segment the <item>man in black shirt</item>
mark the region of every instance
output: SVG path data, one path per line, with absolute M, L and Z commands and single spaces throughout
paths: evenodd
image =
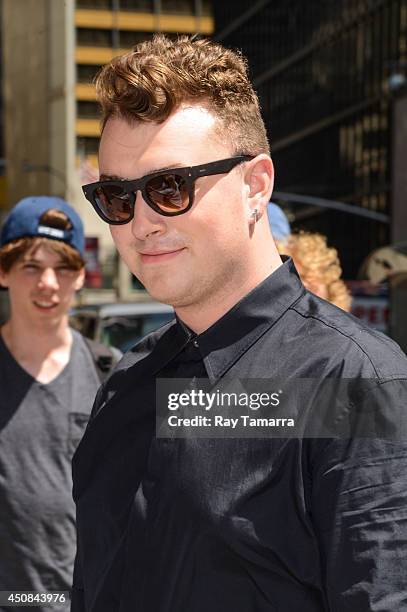
M 83 191 L 102 219 L 108 223 L 121 256 L 155 298 L 175 306 L 176 320 L 144 339 L 125 356 L 118 368 L 98 394 L 90 423 L 74 458 L 74 496 L 77 506 L 78 545 L 72 603 L 73 612 L 246 612 L 407 611 L 405 544 L 407 533 L 407 446 L 401 429 L 406 401 L 407 364 L 405 356 L 391 340 L 362 326 L 357 320 L 305 290 L 290 259 L 282 263 L 270 233 L 266 211 L 273 185 L 273 167 L 256 96 L 248 80 L 242 57 L 210 41 L 182 39 L 173 41 L 159 35 L 106 66 L 96 82 L 104 117 L 100 154 L 100 182 L 85 186 Z M 286 413 L 306 412 L 314 426 L 307 434 L 244 436 L 242 427 L 234 436 L 156 435 L 156 379 L 179 379 L 206 380 L 212 389 L 221 382 L 259 379 L 288 381 Z M 373 412 L 373 435 L 352 436 L 352 425 Z M 334 391 L 343 401 L 328 405 L 333 393 L 324 394 L 323 381 L 337 381 Z M 329 409 L 319 422 L 325 435 L 317 431 L 317 406 Z M 351 384 L 347 381 L 367 381 L 366 389 Z M 301 397 L 291 392 L 302 380 Z

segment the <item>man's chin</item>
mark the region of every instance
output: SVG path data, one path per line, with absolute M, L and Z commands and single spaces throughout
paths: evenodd
M 154 283 L 150 284 L 146 283 L 144 285 L 147 291 L 152 299 L 175 308 L 175 307 L 183 305 L 187 302 L 187 297 L 184 291 L 178 290 L 174 287 L 167 287 Z
M 174 307 L 175 302 L 177 302 L 177 297 L 172 294 L 166 292 L 150 290 L 146 287 L 148 293 L 152 299 L 158 302 Z

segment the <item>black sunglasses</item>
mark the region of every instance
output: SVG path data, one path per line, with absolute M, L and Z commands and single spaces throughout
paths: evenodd
M 227 173 L 240 163 L 251 160 L 255 156 L 245 155 L 240 155 L 234 157 L 196 166 L 164 170 L 152 173 L 135 180 L 107 180 L 89 184 L 82 187 L 85 196 L 92 205 L 99 216 L 108 224 L 117 225 L 129 223 L 134 215 L 134 207 L 137 191 L 140 190 L 145 201 L 155 212 L 165 216 L 174 216 L 184 214 L 192 207 L 194 199 L 194 183 L 196 179 L 205 176 Z

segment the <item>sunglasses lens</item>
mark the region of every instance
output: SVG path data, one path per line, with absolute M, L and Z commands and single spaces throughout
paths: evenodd
M 181 211 L 188 207 L 189 201 L 189 194 L 186 182 L 182 176 L 171 173 L 166 174 L 162 174 L 156 177 L 151 178 L 147 183 L 145 189 L 150 202 L 159 207 L 164 212 L 172 213 Z
M 130 196 L 120 185 L 104 185 L 103 187 L 99 187 L 95 190 L 94 197 L 98 207 L 106 218 L 114 222 L 122 222 L 130 220 L 132 213 L 132 204 Z

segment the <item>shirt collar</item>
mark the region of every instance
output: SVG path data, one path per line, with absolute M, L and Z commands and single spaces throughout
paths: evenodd
M 283 264 L 252 290 L 224 315 L 209 328 L 199 335 L 194 334 L 179 318 L 178 322 L 180 331 L 188 341 L 195 339 L 198 343 L 211 384 L 215 384 L 238 359 L 245 352 L 289 309 L 291 305 L 301 297 L 305 291 L 291 258 L 284 258 Z

